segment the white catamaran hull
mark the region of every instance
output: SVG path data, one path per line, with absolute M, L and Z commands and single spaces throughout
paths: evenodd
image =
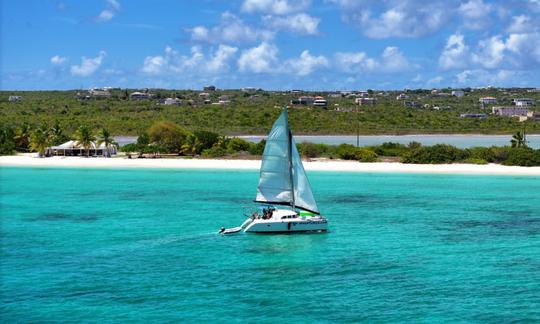
M 257 219 L 252 222 L 246 227 L 244 231 L 250 233 L 280 233 L 303 232 L 323 232 L 327 231 L 327 222 L 325 218 L 309 219 L 303 219 L 300 218 L 296 219 L 290 219 L 282 220 L 268 219 L 270 220 Z

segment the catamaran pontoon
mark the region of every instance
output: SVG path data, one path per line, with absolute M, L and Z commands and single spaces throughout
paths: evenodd
M 319 232 L 325 232 L 327 228 L 327 221 L 325 217 L 321 216 L 315 200 L 299 154 L 288 123 L 288 115 L 286 107 L 274 124 L 267 138 L 262 160 L 258 189 L 255 202 L 265 204 L 267 208 L 248 214 L 248 219 L 240 226 L 228 229 L 221 228 L 220 233 L 225 234 L 237 233 L 241 231 L 255 233 Z M 284 206 L 278 209 L 274 206 Z

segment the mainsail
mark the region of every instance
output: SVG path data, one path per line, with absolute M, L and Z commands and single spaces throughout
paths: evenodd
M 288 124 L 288 118 L 287 109 L 284 110 L 274 124 L 267 138 L 260 171 L 260 176 L 257 194 L 255 202 L 275 204 L 288 205 L 319 214 L 319 211 L 314 198 L 298 152 Z

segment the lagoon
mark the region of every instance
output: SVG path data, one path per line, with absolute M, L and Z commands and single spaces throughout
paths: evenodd
M 437 144 L 447 144 L 462 148 L 498 146 L 509 146 L 512 135 L 487 135 L 465 134 L 448 134 L 446 135 L 363 135 L 359 136 L 359 142 L 360 146 L 365 146 L 380 145 L 385 142 L 391 142 L 405 144 L 412 142 L 418 142 L 426 146 L 431 146 Z M 357 137 L 353 135 L 319 136 L 313 136 L 301 135 L 294 138 L 298 142 L 307 142 L 333 145 L 346 144 L 356 145 L 357 141 Z M 527 143 L 531 148 L 540 149 L 540 135 L 527 135 Z M 250 142 L 258 142 L 266 136 L 240 136 Z
M 3 322 L 109 321 L 156 322 L 246 321 L 264 323 L 289 321 L 310 322 L 406 321 L 410 322 L 503 321 L 540 321 L 540 212 L 538 208 L 540 177 L 313 172 L 309 176 L 320 208 L 330 220 L 330 232 L 326 234 L 296 235 L 243 235 L 223 237 L 216 234 L 219 226 L 238 226 L 243 219 L 241 208 L 254 198 L 259 172 L 227 170 L 80 169 L 3 167 L 0 171 L 1 252 L 0 273 L 2 277 L 0 301 Z

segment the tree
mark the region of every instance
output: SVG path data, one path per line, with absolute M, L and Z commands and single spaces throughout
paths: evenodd
M 95 137 L 92 132 L 90 128 L 84 125 L 81 125 L 77 130 L 74 135 L 75 140 L 78 142 L 78 145 L 83 147 L 86 151 L 86 155 L 89 156 L 89 150 L 92 146 L 92 142 L 95 141 Z
M 101 129 L 97 136 L 98 140 L 97 139 L 96 145 L 99 146 L 102 144 L 104 144 L 106 148 L 106 152 L 107 152 L 106 156 L 109 157 L 111 156 L 110 149 L 113 146 L 117 146 L 117 144 L 114 140 L 109 131 L 105 128 Z
M 14 139 L 15 133 L 12 128 L 6 127 L 0 127 L 0 155 L 10 155 L 14 153 L 15 149 L 16 148 Z
M 522 132 L 518 131 L 517 133 L 512 136 L 511 142 L 511 146 L 514 148 L 525 147 L 527 146 L 526 143 L 524 135 Z
M 29 146 L 30 140 L 30 128 L 28 124 L 24 124 L 17 128 L 15 132 L 14 139 L 17 151 L 18 150 L 27 151 Z
M 50 145 L 50 136 L 48 130 L 45 125 L 33 131 L 30 137 L 30 144 L 29 146 L 31 150 L 39 152 L 38 153 L 38 157 L 43 157 L 45 153 L 46 148 Z
M 169 153 L 180 153 L 183 145 L 186 141 L 189 134 L 186 130 L 177 125 L 170 122 L 161 121 L 163 122 L 157 122 L 152 125 L 148 131 L 149 138 L 152 143 L 164 149 Z
M 69 140 L 69 137 L 64 134 L 62 129 L 58 121 L 55 121 L 55 123 L 52 128 L 51 126 L 49 133 L 50 133 L 50 144 L 53 145 L 59 145 Z

